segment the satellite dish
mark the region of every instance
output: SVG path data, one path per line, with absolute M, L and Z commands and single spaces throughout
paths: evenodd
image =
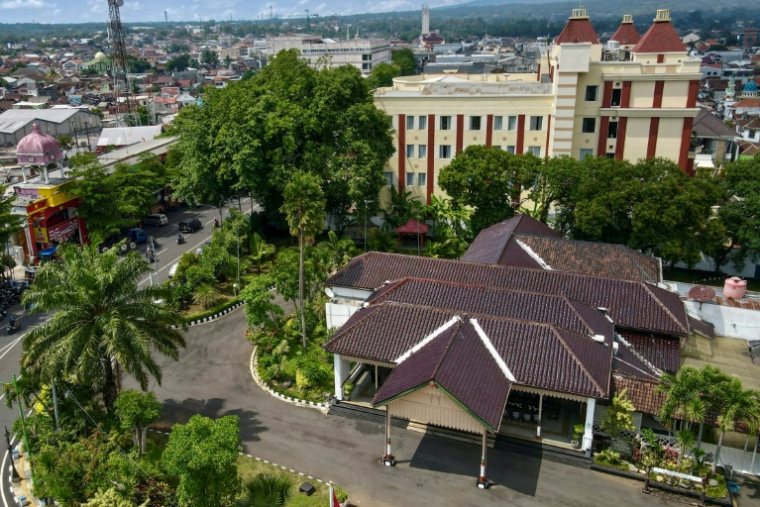
M 122 7 L 124 5 L 124 1 L 122 0 L 116 0 L 116 2 L 117 6 Z
M 332 298 L 335 296 L 334 292 L 331 288 L 327 287 L 325 289 L 325 293 L 328 297 Z
M 710 287 L 702 285 L 696 285 L 689 290 L 688 295 L 689 298 L 698 302 L 704 302 L 711 301 L 715 298 L 716 294 L 714 289 Z

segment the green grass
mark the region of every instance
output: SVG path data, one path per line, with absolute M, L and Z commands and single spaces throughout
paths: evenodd
M 240 457 L 238 463 L 238 472 L 243 481 L 249 480 L 254 478 L 260 474 L 267 474 L 278 477 L 285 477 L 291 480 L 293 497 L 287 502 L 285 507 L 324 507 L 329 505 L 329 489 L 327 484 L 319 483 L 315 480 L 310 480 L 297 474 L 251 458 L 244 457 Z M 304 482 L 308 482 L 314 485 L 316 490 L 312 496 L 308 497 L 298 492 L 298 488 Z M 339 486 L 335 486 L 338 499 L 342 501 L 346 498 L 345 492 Z

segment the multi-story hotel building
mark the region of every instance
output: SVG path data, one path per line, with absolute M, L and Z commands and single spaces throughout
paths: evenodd
M 310 66 L 317 66 L 322 58 L 326 58 L 328 66 L 352 65 L 361 71 L 363 75 L 368 76 L 374 67 L 383 62 L 390 63 L 391 59 L 390 41 L 386 39 L 368 39 L 356 38 L 343 41 L 335 41 L 331 39 L 324 39 L 319 36 L 302 34 L 271 37 L 267 39 L 270 55 L 275 55 L 281 51 L 295 48 L 299 50 L 301 59 L 305 60 Z
M 468 75 L 462 74 L 419 75 L 395 78 L 393 86 L 376 91 L 375 101 L 378 107 L 392 117 L 396 150 L 386 169 L 387 180 L 401 190 L 410 191 L 423 202 L 442 192 L 438 185 L 438 173 L 458 153 L 470 144 L 496 146 L 515 154 L 530 153 L 540 157 L 569 156 L 581 159 L 586 156 L 604 156 L 633 161 L 654 157 L 668 157 L 689 173 L 694 165 L 689 151 L 693 120 L 700 110 L 696 107 L 700 60 L 688 57 L 686 49 L 672 26 L 668 9 L 658 11 L 653 24 L 643 36 L 638 35 L 630 16 L 625 16 L 622 25 L 606 45 L 601 44 L 585 10 L 575 9 L 562 32 L 541 55 L 537 73 Z

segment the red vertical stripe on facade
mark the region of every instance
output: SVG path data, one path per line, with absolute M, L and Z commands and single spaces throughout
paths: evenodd
M 621 101 L 620 108 L 628 108 L 630 103 L 631 85 L 632 83 L 629 81 L 624 81 L 621 94 Z
M 648 141 L 646 159 L 655 157 L 656 151 L 660 117 L 653 117 L 650 121 L 650 127 Z
M 434 191 L 434 172 L 435 150 L 435 115 L 432 114 L 428 116 L 427 126 L 428 130 L 427 151 L 427 190 L 426 195 L 427 204 L 431 204 L 431 196 Z
M 537 67 L 537 81 L 540 81 L 541 79 L 541 64 L 539 63 Z
M 604 84 L 603 98 L 602 103 L 602 108 L 609 108 L 611 105 L 611 98 L 613 86 L 613 82 L 607 80 Z
M 549 155 L 550 137 L 551 128 L 552 116 L 548 114 L 547 129 L 546 142 L 545 146 L 544 157 L 548 157 Z
M 493 115 L 487 115 L 486 128 L 486 147 L 492 147 L 493 123 Z
M 663 95 L 664 87 L 664 81 L 656 81 L 655 84 L 653 103 L 653 108 L 661 108 L 662 106 Z
M 599 137 L 597 151 L 597 156 L 604 156 L 606 153 L 607 140 L 607 136 L 609 125 L 609 117 L 601 117 L 600 124 L 599 133 Z
M 679 159 L 679 165 L 685 172 L 689 172 L 688 160 L 688 155 L 690 147 L 690 142 L 693 123 L 693 118 L 684 118 L 684 123 L 682 132 L 682 136 Z
M 686 108 L 692 108 L 696 107 L 697 96 L 698 92 L 699 85 L 699 81 L 695 80 L 691 80 L 689 84 L 689 88 L 687 101 Z
M 625 141 L 627 122 L 627 117 L 620 117 L 618 123 L 617 139 L 615 153 L 615 158 L 622 161 L 624 153 Z
M 402 193 L 405 187 L 405 155 L 406 151 L 405 146 L 405 128 L 406 120 L 405 122 L 406 114 L 398 114 L 398 171 L 398 189 L 399 193 Z
M 525 115 L 518 115 L 517 128 L 517 133 L 516 154 L 523 154 L 524 141 L 525 119 Z
M 464 115 L 457 115 L 456 138 L 456 154 L 460 153 L 463 148 L 463 143 L 464 121 Z

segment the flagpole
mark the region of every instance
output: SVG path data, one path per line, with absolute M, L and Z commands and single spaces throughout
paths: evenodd
M 334 506 L 334 502 L 333 500 L 334 496 L 334 492 L 333 485 L 332 481 L 329 481 L 329 493 L 328 498 L 329 496 L 329 502 L 328 507 L 332 507 Z

